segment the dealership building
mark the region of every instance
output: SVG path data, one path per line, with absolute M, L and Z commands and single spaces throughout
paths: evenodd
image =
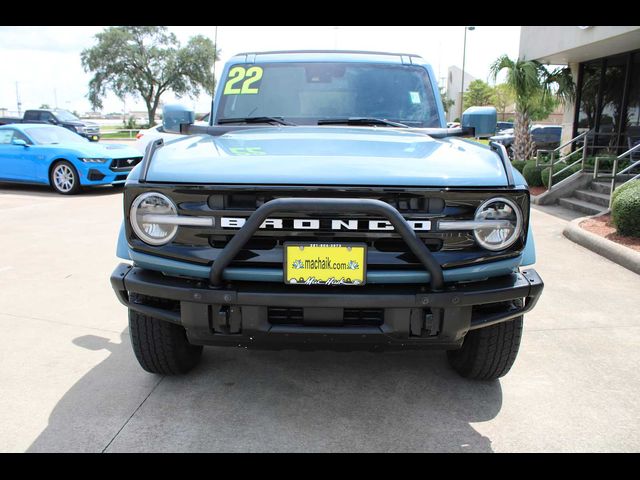
M 640 26 L 522 26 L 521 31 L 519 57 L 529 60 L 535 60 L 552 65 L 567 65 L 571 68 L 577 89 L 575 103 L 566 106 L 563 121 L 563 141 L 567 141 L 585 131 L 592 130 L 602 134 L 597 136 L 599 144 L 606 144 L 616 151 L 621 152 L 640 139 Z

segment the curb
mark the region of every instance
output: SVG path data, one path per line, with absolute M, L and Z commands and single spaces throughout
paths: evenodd
M 563 235 L 574 242 L 640 275 L 640 253 L 627 247 L 585 230 L 580 227 L 580 223 L 588 219 L 595 218 L 609 212 L 607 211 L 596 215 L 581 217 L 569 222 L 563 231 Z

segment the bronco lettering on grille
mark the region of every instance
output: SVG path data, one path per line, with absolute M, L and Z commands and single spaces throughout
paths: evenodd
M 327 230 L 376 231 L 391 231 L 395 229 L 388 220 L 351 220 L 329 219 L 295 219 L 269 218 L 264 221 L 260 227 L 262 229 L 311 230 L 318 230 L 323 229 Z M 240 229 L 245 223 L 247 218 L 239 217 L 221 217 L 220 224 L 221 228 Z M 431 220 L 419 219 L 407 221 L 414 231 L 427 231 L 431 229 Z

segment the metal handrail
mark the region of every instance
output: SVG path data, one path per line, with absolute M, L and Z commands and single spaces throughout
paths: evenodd
M 554 151 L 558 151 L 567 146 L 577 141 L 583 137 L 584 136 L 588 135 L 593 130 L 589 130 L 580 134 L 579 135 L 556 148 Z
M 538 152 L 547 152 L 551 153 L 550 174 L 548 190 L 552 190 L 554 186 L 553 181 L 556 177 L 578 163 L 578 161 L 574 162 L 561 170 L 557 172 L 553 172 L 553 168 L 557 162 L 563 161 L 570 156 L 582 151 L 582 165 L 579 172 L 585 172 L 587 153 L 589 149 L 607 148 L 608 149 L 613 148 L 609 145 L 600 146 L 598 145 L 589 145 L 589 139 L 598 136 L 613 136 L 612 132 L 597 132 L 592 129 L 578 135 L 574 138 L 563 144 L 552 151 L 539 150 Z M 566 155 L 559 157 L 556 161 L 555 153 L 568 145 L 581 139 L 584 139 L 582 146 Z M 624 158 L 637 150 L 640 145 L 636 145 L 615 159 L 612 185 L 615 186 L 615 176 L 624 172 L 616 173 L 617 167 L 617 160 Z M 597 177 L 600 157 L 596 157 L 594 168 L 594 179 Z M 538 159 L 536 156 L 536 162 L 538 165 Z M 628 169 L 634 168 L 631 165 Z
M 536 152 L 536 166 L 539 166 L 539 155 L 541 152 L 548 153 L 552 153 L 552 163 L 556 153 L 560 151 L 563 148 L 579 140 L 593 131 L 589 130 L 582 133 L 571 139 L 558 147 L 552 150 L 542 149 L 538 149 Z M 576 152 L 575 151 L 564 156 L 560 156 L 558 160 L 559 161 Z
M 577 161 L 570 165 L 564 168 L 559 172 L 554 173 L 555 157 L 555 152 L 557 149 L 552 152 L 550 169 L 548 191 L 552 190 L 554 185 L 553 184 L 554 176 L 559 174 L 574 165 L 580 161 L 582 164 L 580 171 L 584 171 L 584 165 L 585 165 L 588 142 L 588 134 L 593 131 L 590 130 L 577 136 L 569 142 L 564 145 L 565 146 L 571 143 L 578 141 L 584 137 L 583 144 L 577 151 L 582 150 L 583 154 L 581 158 Z M 560 158 L 562 159 L 566 158 L 570 155 L 577 152 L 571 152 L 571 153 Z M 561 147 L 558 147 L 559 150 Z
M 582 162 L 582 158 L 580 158 L 573 162 L 572 164 L 568 165 L 559 171 L 555 173 L 552 174 L 553 176 L 558 175 L 570 168 L 577 164 L 578 163 Z
M 640 143 L 639 143 L 614 159 L 611 183 L 610 189 L 609 206 L 610 210 L 612 206 L 613 193 L 615 189 L 616 177 L 629 171 L 635 168 L 640 165 L 640 160 L 633 163 L 619 172 L 617 172 L 618 161 L 628 156 L 635 151 L 640 149 Z M 624 181 L 621 185 L 633 180 L 637 179 L 640 175 L 637 175 L 631 179 Z

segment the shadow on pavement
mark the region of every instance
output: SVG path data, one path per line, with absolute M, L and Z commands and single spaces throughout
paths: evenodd
M 48 425 L 27 451 L 155 451 L 345 451 L 401 451 L 492 452 L 491 441 L 477 432 L 469 423 L 489 421 L 499 413 L 502 402 L 500 382 L 473 382 L 461 378 L 449 368 L 444 351 L 373 352 L 326 352 L 270 351 L 206 347 L 201 364 L 188 375 L 179 377 L 162 377 L 145 373 L 136 362 L 125 330 L 120 344 L 92 335 L 75 338 L 73 344 L 93 351 L 107 349 L 110 355 L 75 383 L 58 403 L 50 415 Z
M 0 194 L 5 195 L 29 195 L 39 197 L 66 198 L 72 199 L 76 198 L 80 198 L 88 196 L 100 196 L 118 194 L 122 194 L 124 186 L 120 185 L 115 186 L 107 185 L 83 188 L 81 192 L 75 195 L 62 195 L 57 193 L 50 187 L 46 185 L 19 184 L 15 183 L 6 183 L 0 182 Z

